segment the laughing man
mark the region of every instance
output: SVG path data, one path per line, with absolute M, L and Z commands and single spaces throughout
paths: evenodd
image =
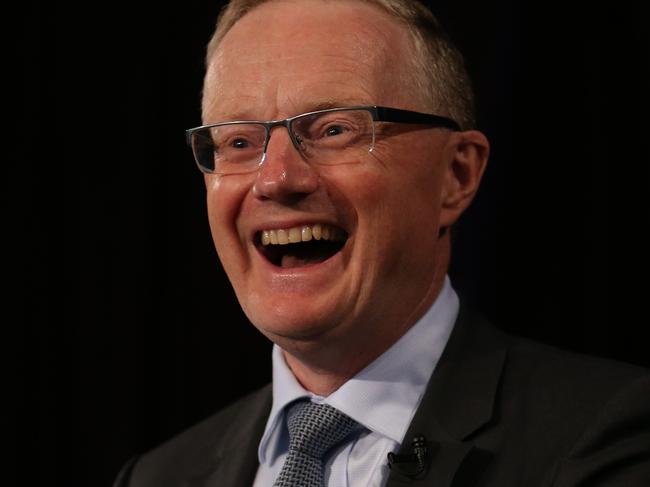
M 650 383 L 647 371 L 568 353 L 502 334 L 461 304 L 447 276 L 450 254 L 450 229 L 474 198 L 489 156 L 487 137 L 473 128 L 472 93 L 461 58 L 427 8 L 412 0 L 233 0 L 222 13 L 208 50 L 202 110 L 203 125 L 187 132 L 199 169 L 204 173 L 211 230 L 218 253 L 244 312 L 255 327 L 273 342 L 273 382 L 126 466 L 115 485 L 132 487 L 327 486 L 570 486 L 647 487 L 650 483 Z

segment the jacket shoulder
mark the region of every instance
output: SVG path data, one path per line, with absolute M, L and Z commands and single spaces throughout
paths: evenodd
M 197 424 L 180 433 L 166 442 L 141 456 L 131 467 L 130 479 L 124 479 L 120 485 L 132 487 L 156 487 L 177 486 L 187 479 L 198 476 L 214 468 L 225 454 L 224 449 L 229 447 L 243 431 L 249 430 L 251 433 L 263 428 L 271 403 L 271 388 L 270 384 L 240 399 Z
M 505 335 L 508 346 L 508 365 L 505 379 L 524 387 L 520 390 L 536 390 L 545 396 L 563 394 L 565 399 L 558 404 L 566 408 L 571 403 L 590 403 L 606 401 L 630 384 L 648 378 L 650 370 L 629 364 L 602 358 L 568 351 L 524 338 Z
M 506 433 L 511 444 L 534 453 L 535 461 L 528 457 L 518 457 L 519 452 L 510 452 L 507 458 L 515 458 L 526 467 L 529 480 L 545 477 L 551 485 L 638 485 L 641 477 L 650 478 L 650 373 L 647 369 L 615 361 L 562 350 L 522 338 L 507 337 L 509 366 L 504 369 L 501 399 L 501 413 L 517 426 L 518 434 Z
M 431 398 L 418 426 L 418 431 L 438 422 L 446 433 L 456 440 L 468 442 L 483 454 L 485 464 L 484 485 L 625 486 L 650 485 L 650 371 L 640 367 L 563 350 L 538 342 L 504 333 L 481 316 L 461 308 L 461 314 L 432 381 Z

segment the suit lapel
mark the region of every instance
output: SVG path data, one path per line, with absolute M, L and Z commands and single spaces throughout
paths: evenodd
M 491 421 L 500 378 L 506 355 L 506 345 L 502 334 L 479 318 L 470 314 L 465 308 L 461 307 L 460 313 L 448 344 L 433 374 L 421 403 L 405 437 L 400 454 L 408 454 L 414 437 L 423 435 L 427 439 L 428 453 L 427 458 L 428 466 L 425 473 L 414 479 L 403 476 L 396 470 L 392 470 L 386 487 L 396 487 L 405 485 L 447 487 L 474 486 L 477 478 L 490 460 L 490 454 L 475 446 L 471 440 L 472 436 Z
M 207 464 L 197 469 L 184 485 L 188 487 L 250 487 L 253 483 L 258 466 L 258 446 L 263 433 L 271 406 L 271 387 L 266 387 L 255 397 L 249 401 L 243 403 L 240 409 L 230 422 L 230 426 L 220 437 L 214 439 L 219 443 L 211 450 L 217 452 Z

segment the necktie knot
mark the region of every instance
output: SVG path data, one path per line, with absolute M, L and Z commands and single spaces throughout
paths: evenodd
M 345 438 L 358 426 L 357 422 L 335 408 L 326 404 L 318 404 L 308 401 L 300 401 L 293 405 L 288 412 L 287 421 L 290 439 L 289 449 L 298 451 L 316 458 L 322 459 L 327 452 Z
M 300 401 L 293 404 L 287 412 L 287 424 L 289 432 L 289 449 L 285 462 L 275 483 L 274 487 L 323 487 L 323 460 L 328 451 L 345 439 L 349 434 L 360 426 L 357 422 L 335 408 L 326 404 L 318 404 L 307 401 Z

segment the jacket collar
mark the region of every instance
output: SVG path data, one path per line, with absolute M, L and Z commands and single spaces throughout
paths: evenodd
M 465 307 L 461 307 L 458 319 L 447 346 L 431 379 L 419 408 L 409 428 L 399 453 L 404 455 L 412 452 L 412 440 L 418 436 L 425 436 L 427 443 L 426 470 L 414 479 L 403 476 L 398 469 L 393 469 L 386 487 L 397 487 L 407 482 L 415 486 L 457 487 L 474 484 L 474 477 L 480 473 L 490 458 L 490 453 L 481 450 L 472 443 L 471 436 L 492 420 L 497 391 L 506 357 L 506 344 L 504 335 Z

